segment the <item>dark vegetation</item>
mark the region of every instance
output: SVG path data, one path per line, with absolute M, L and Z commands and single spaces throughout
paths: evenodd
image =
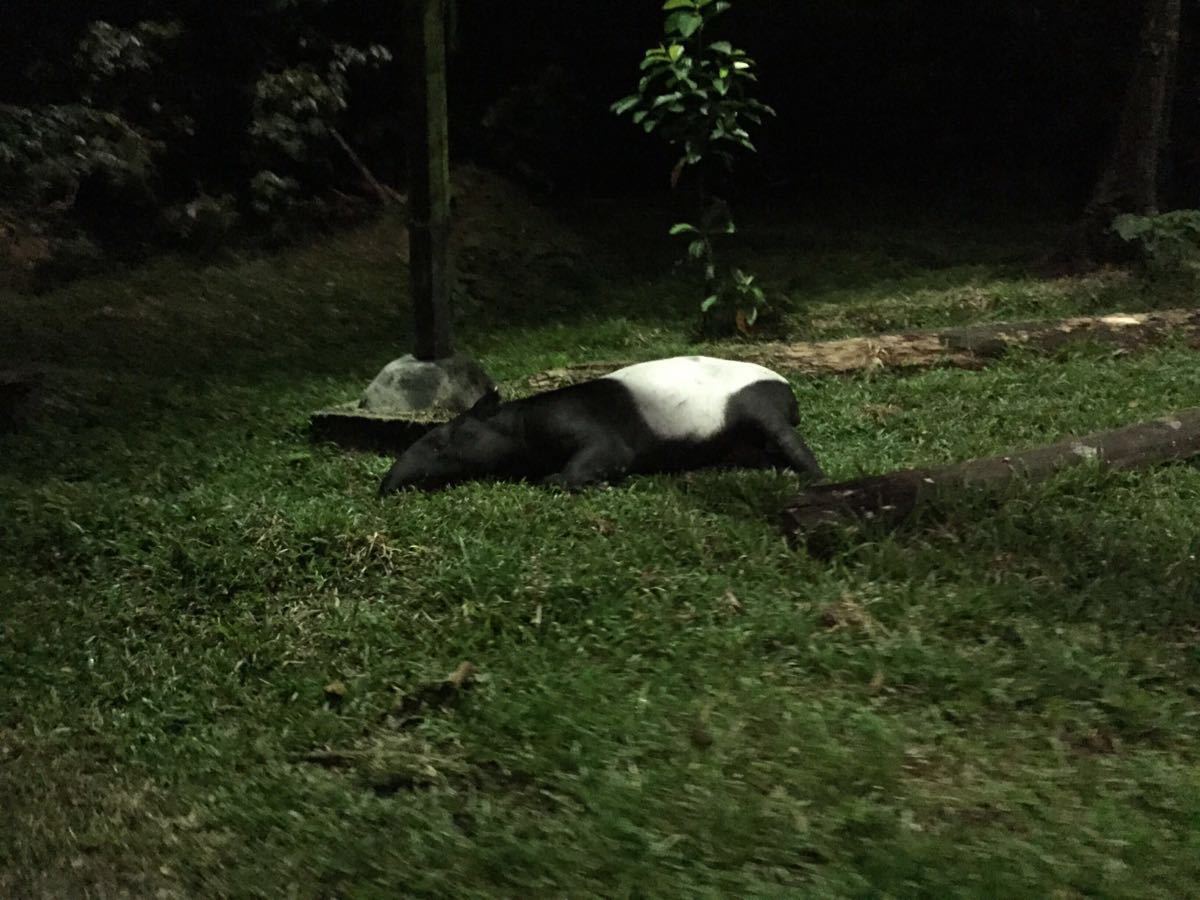
M 150 4 L 134 0 L 83 3 L 16 0 L 6 5 L 0 68 L 0 221 L 7 260 L 53 279 L 174 244 L 207 252 L 249 232 L 276 241 L 372 213 L 382 186 L 404 186 L 403 124 L 405 101 L 399 63 L 403 20 L 397 4 L 362 0 L 252 0 L 229 7 L 200 3 Z M 758 156 L 743 160 L 734 177 L 739 203 L 758 194 L 779 208 L 803 207 L 817 199 L 869 210 L 885 197 L 973 209 L 1051 204 L 1081 212 L 1111 154 L 1139 54 L 1140 8 L 1114 0 L 1083 5 L 1050 0 L 950 5 L 914 0 L 903 3 L 749 5 L 723 18 L 718 35 L 752 51 L 762 81 L 755 91 L 779 113 L 762 124 Z M 454 15 L 450 78 L 452 144 L 459 157 L 475 159 L 558 197 L 665 190 L 675 156 L 652 136 L 637 136 L 607 109 L 633 85 L 636 61 L 662 28 L 656 3 L 570 4 L 533 0 L 515 7 L 486 0 Z M 1161 175 L 1163 208 L 1191 207 L 1200 182 L 1196 145 L 1194 23 L 1184 15 L 1180 50 L 1174 58 Z
M 1200 473 L 1195 461 L 1119 473 L 1084 465 L 1041 482 L 942 500 L 897 531 L 877 530 L 820 560 L 787 543 L 777 520 L 798 486 L 785 472 L 705 472 L 568 495 L 526 485 L 476 484 L 379 503 L 374 490 L 389 461 L 308 442 L 308 414 L 359 392 L 381 365 L 412 347 L 403 209 L 385 189 L 405 190 L 395 2 L 51 3 L 7 3 L 0 56 L 0 203 L 7 259 L 0 311 L 0 897 L 219 896 L 1189 896 L 1200 879 Z M 1086 268 L 1046 259 L 1070 244 L 1111 158 L 1144 22 L 1142 4 L 1024 0 L 973 4 L 909 3 L 744 4 L 727 15 L 728 39 L 752 53 L 774 116 L 727 182 L 740 225 L 721 250 L 780 310 L 779 332 L 806 339 L 1195 306 L 1195 22 L 1185 8 L 1156 210 L 1128 208 L 1117 233 L 1140 246 L 1145 266 Z M 567 364 L 737 350 L 730 342 L 695 343 L 697 281 L 678 268 L 670 226 L 691 212 L 664 188 L 676 155 L 609 112 L 662 27 L 657 3 L 460 3 L 452 62 L 457 341 L 514 395 L 538 373 Z M 1169 337 L 1141 348 L 1075 341 L 1041 354 L 1015 350 L 985 369 L 936 368 L 793 378 L 808 441 L 833 479 L 988 456 L 1137 422 L 1198 404 L 1196 347 Z

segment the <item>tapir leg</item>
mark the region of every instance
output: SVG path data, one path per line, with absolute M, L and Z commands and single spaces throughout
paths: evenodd
M 634 452 L 622 442 L 610 440 L 589 444 L 574 454 L 568 461 L 562 471 L 546 478 L 544 483 L 562 487 L 568 490 L 576 490 L 587 485 L 621 478 L 626 474 L 634 458 Z
M 800 419 L 796 400 L 789 387 L 783 383 L 770 382 L 752 386 L 743 391 L 734 402 L 734 413 L 745 423 L 761 434 L 769 457 L 778 457 L 793 471 L 823 480 L 826 476 L 811 450 L 794 429 Z
M 826 476 L 811 450 L 791 425 L 773 425 L 764 429 L 764 433 L 770 447 L 781 455 L 791 469 L 800 474 L 807 474 L 818 480 L 824 479 Z

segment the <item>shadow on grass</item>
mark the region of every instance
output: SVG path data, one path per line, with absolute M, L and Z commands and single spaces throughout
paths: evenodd
M 927 503 L 915 516 L 892 530 L 875 525 L 849 526 L 837 555 L 844 563 L 862 567 L 873 577 L 913 581 L 983 574 L 983 585 L 999 586 L 1005 609 L 1011 610 L 1015 595 L 1024 612 L 1048 624 L 1082 622 L 1144 630 L 1178 637 L 1181 628 L 1192 634 L 1200 625 L 1200 529 L 1184 511 L 1200 500 L 1196 463 L 1167 466 L 1151 472 L 1123 473 L 1081 470 L 1064 473 L 1042 484 L 1014 484 L 998 490 L 977 490 Z M 981 619 L 1004 615 L 1003 609 L 983 606 L 974 613 Z M 1147 494 L 1160 499 L 1158 503 L 1146 503 Z
M 825 565 L 850 565 L 869 577 L 918 583 L 929 580 L 985 577 L 980 586 L 998 586 L 999 607 L 982 606 L 974 612 L 981 620 L 1005 615 L 1016 595 L 1023 610 L 1045 623 L 1086 622 L 1115 625 L 1177 637 L 1200 629 L 1200 527 L 1186 511 L 1200 501 L 1199 462 L 1166 466 L 1152 472 L 1070 471 L 1041 484 L 1020 483 L 993 490 L 981 489 L 925 503 L 912 518 L 893 528 L 869 523 L 851 524 L 826 556 Z M 790 473 L 710 470 L 673 476 L 653 476 L 653 485 L 694 510 L 759 526 L 765 522 L 781 526 L 780 513 L 805 483 Z M 1159 503 L 1146 503 L 1146 494 L 1161 498 Z

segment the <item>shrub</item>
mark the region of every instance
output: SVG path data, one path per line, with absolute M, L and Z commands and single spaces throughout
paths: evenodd
M 1113 222 L 1112 229 L 1121 239 L 1137 246 L 1145 262 L 1152 268 L 1165 271 L 1194 270 L 1200 261 L 1200 209 L 1184 209 L 1156 215 L 1119 215 Z
M 719 270 L 714 251 L 714 237 L 736 231 L 728 203 L 712 192 L 714 169 L 731 171 L 737 150 L 755 151 L 746 125 L 761 124 L 764 116 L 773 114 L 773 109 L 749 95 L 749 88 L 756 80 L 753 59 L 726 40 L 708 41 L 706 35 L 715 18 L 731 8 L 726 0 L 668 0 L 663 4 L 665 41 L 645 53 L 641 66 L 643 73 L 635 93 L 612 104 L 617 115 L 628 113 L 647 133 L 656 132 L 682 152 L 671 173 L 671 185 L 676 186 L 687 171 L 694 169 L 700 212 L 696 223 L 677 223 L 670 232 L 688 239 L 687 256 L 702 267 L 706 295 L 700 305 L 705 328 L 710 329 L 717 309 L 726 312 L 718 327 L 735 328 L 748 335 L 767 308 L 766 298 L 750 277 L 740 272 L 725 274 Z

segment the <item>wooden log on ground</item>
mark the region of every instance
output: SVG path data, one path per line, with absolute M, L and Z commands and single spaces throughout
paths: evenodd
M 925 501 L 978 487 L 999 485 L 1017 478 L 1038 481 L 1064 469 L 1085 462 L 1093 462 L 1109 469 L 1119 470 L 1146 467 L 1200 455 L 1200 407 L 1193 407 L 1161 419 L 1061 441 L 1054 444 L 1011 454 L 978 459 L 942 467 L 902 470 L 831 484 L 814 485 L 795 498 L 783 512 L 783 529 L 819 556 L 836 545 L 847 526 L 867 521 L 893 527 L 912 514 Z
M 813 374 L 841 374 L 885 368 L 922 368 L 942 365 L 978 369 L 1018 347 L 1048 352 L 1073 342 L 1092 340 L 1128 351 L 1178 337 L 1200 350 L 1200 309 L 1176 309 L 1151 312 L 1070 318 L 1052 321 L 1001 323 L 953 328 L 937 331 L 884 335 L 817 342 L 773 343 L 735 345 L 721 354 L 765 365 L 780 371 Z M 623 362 L 581 364 L 550 370 L 531 377 L 527 382 L 532 389 L 543 390 L 598 377 L 629 363 Z

